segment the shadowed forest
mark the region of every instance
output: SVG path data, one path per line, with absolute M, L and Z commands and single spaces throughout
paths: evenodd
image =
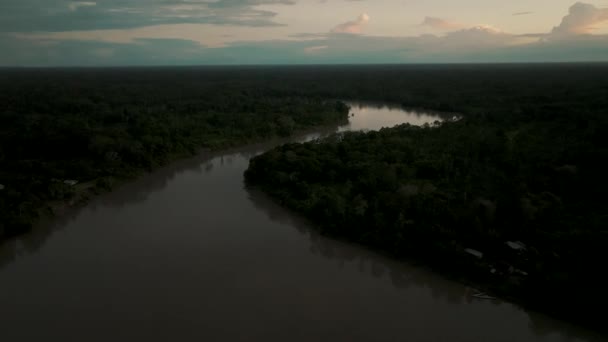
M 474 282 L 500 295 L 515 298 L 548 311 L 601 325 L 601 320 L 590 307 L 600 310 L 608 301 L 604 288 L 608 285 L 598 269 L 598 262 L 608 259 L 608 207 L 605 176 L 608 172 L 608 71 L 604 65 L 544 66 L 457 67 L 422 71 L 402 70 L 379 87 L 387 90 L 383 100 L 460 113 L 462 120 L 423 127 L 403 125 L 374 132 L 346 132 L 315 142 L 281 146 L 253 159 L 245 177 L 249 184 L 258 185 L 281 203 L 310 219 L 324 234 L 347 239 L 385 251 L 395 256 L 415 258 L 458 278 Z M 474 256 L 466 249 L 482 253 Z
M 599 264 L 608 258 L 608 219 L 605 176 L 608 170 L 608 64 L 533 65 L 344 66 L 72 69 L 0 69 L 0 239 L 26 232 L 39 217 L 56 211 L 63 205 L 85 201 L 87 197 L 178 158 L 275 137 L 347 120 L 349 110 L 340 100 L 370 101 L 458 114 L 461 120 L 423 127 L 405 125 L 366 133 L 343 133 L 312 143 L 283 145 L 254 159 L 245 175 L 248 184 L 258 186 L 282 204 L 310 219 L 323 233 L 371 246 L 396 256 L 414 258 L 504 296 L 516 298 L 547 311 L 602 323 L 592 308 L 603 308 L 608 302 Z M 483 253 L 482 259 L 464 252 L 466 247 Z M 516 242 L 516 250 L 506 242 Z
M 47 69 L 43 70 L 4 70 L 0 73 L 0 182 L 5 187 L 0 193 L 0 239 L 27 231 L 40 215 L 59 210 L 65 204 L 85 201 L 88 196 L 111 188 L 115 183 L 152 169 L 178 158 L 190 156 L 205 150 L 215 150 L 279 136 L 288 136 L 297 131 L 347 120 L 348 108 L 340 102 L 319 98 L 306 98 L 296 93 L 277 93 L 267 86 L 263 74 L 226 70 L 188 69 Z

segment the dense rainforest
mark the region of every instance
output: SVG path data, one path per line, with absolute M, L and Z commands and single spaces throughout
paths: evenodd
M 39 215 L 54 209 L 54 204 L 72 202 L 131 177 L 180 157 L 292 133 L 314 127 L 346 121 L 349 110 L 340 100 L 371 101 L 459 114 L 460 120 L 426 127 L 404 125 L 375 132 L 338 134 L 321 141 L 281 146 L 255 159 L 246 174 L 247 183 L 260 187 L 286 206 L 305 215 L 324 233 L 362 243 L 398 256 L 413 257 L 480 284 L 502 295 L 516 297 L 541 308 L 601 324 L 602 316 L 594 313 L 608 303 L 600 265 L 608 256 L 608 214 L 604 176 L 608 170 L 608 64 L 504 65 L 479 65 L 228 67 L 73 69 L 0 69 L 0 240 L 28 230 Z
M 605 65 L 563 66 L 453 68 L 427 70 L 428 80 L 417 79 L 417 72 L 403 71 L 397 78 L 415 78 L 414 83 L 378 81 L 378 87 L 388 90 L 385 98 L 407 105 L 424 106 L 462 113 L 462 120 L 421 127 L 406 124 L 373 132 L 340 133 L 319 141 L 281 146 L 253 159 L 245 175 L 248 184 L 260 187 L 283 204 L 310 219 L 323 233 L 371 246 L 396 256 L 414 258 L 455 276 L 475 283 L 500 295 L 517 299 L 535 307 L 601 327 L 604 319 L 598 314 L 608 303 L 608 282 L 601 272 L 601 263 L 608 258 L 608 186 L 605 178 L 608 173 L 608 69 Z
M 28 231 L 38 217 L 67 203 L 84 200 L 91 194 L 110 188 L 115 182 L 132 177 L 177 158 L 199 153 L 201 149 L 212 150 L 278 136 L 288 136 L 297 131 L 347 120 L 348 108 L 341 102 L 319 98 L 308 98 L 295 94 L 283 96 L 259 87 L 264 80 L 242 85 L 240 76 L 223 79 L 223 74 L 211 74 L 181 70 L 117 69 L 70 69 L 18 70 L 0 70 L 0 240 Z

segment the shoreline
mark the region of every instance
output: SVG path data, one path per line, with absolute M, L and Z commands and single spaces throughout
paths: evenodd
M 8 243 L 44 226 L 53 225 L 53 222 L 85 207 L 93 200 L 138 180 L 145 176 L 175 168 L 186 163 L 194 161 L 201 162 L 212 158 L 217 155 L 250 148 L 258 148 L 267 149 L 282 144 L 294 142 L 309 135 L 316 134 L 322 135 L 335 133 L 345 122 L 341 121 L 336 123 L 323 125 L 295 131 L 287 137 L 276 136 L 268 139 L 241 141 L 215 148 L 202 148 L 196 153 L 189 155 L 177 155 L 170 158 L 164 163 L 148 170 L 140 169 L 129 175 L 123 176 L 109 176 L 75 184 L 73 194 L 69 199 L 46 202 L 37 211 L 37 216 L 30 219 L 29 227 L 16 234 L 0 237 L 0 246 Z M 98 183 L 102 181 L 107 184 L 102 186 Z
M 149 170 L 142 169 L 124 177 L 119 177 L 100 178 L 75 185 L 74 195 L 70 199 L 63 201 L 48 202 L 39 210 L 40 215 L 32 225 L 31 231 L 41 225 L 52 224 L 59 219 L 79 210 L 89 204 L 94 200 L 101 197 L 148 175 L 176 168 L 191 161 L 202 162 L 218 155 L 251 148 L 266 150 L 274 146 L 287 143 L 292 143 L 311 134 L 322 134 L 324 128 L 331 128 L 334 133 L 341 125 L 324 125 L 296 131 L 287 137 L 275 137 L 268 139 L 241 141 L 212 149 L 204 148 L 191 155 L 178 155 L 172 156 L 164 163 Z M 327 235 L 333 239 L 346 241 L 397 260 L 422 268 L 464 285 L 469 285 L 488 294 L 496 295 L 498 299 L 560 319 L 568 322 L 599 331 L 598 326 L 582 324 L 580 320 L 572 319 L 580 316 L 574 315 L 568 315 L 558 312 L 543 310 L 542 306 L 533 303 L 506 291 L 501 291 L 496 283 L 482 281 L 473 275 L 477 273 L 481 279 L 480 267 L 472 267 L 467 270 L 455 271 L 442 263 L 426 260 L 422 257 L 417 257 L 412 253 L 396 254 L 382 248 L 343 237 Z M 105 188 L 96 183 L 105 178 L 111 182 Z M 0 240 L 0 245 L 7 242 L 29 232 Z M 292 209 L 282 205 L 278 200 L 279 204 L 297 216 L 305 217 Z M 319 227 L 310 221 L 311 228 L 319 232 Z M 277 199 L 268 192 L 260 189 L 271 198 Z
M 598 338 L 603 337 L 607 331 L 601 324 L 589 324 L 587 320 L 577 312 L 568 315 L 569 310 L 563 311 L 548 310 L 543 306 L 508 292 L 498 290 L 496 284 L 492 284 L 471 276 L 471 272 L 460 272 L 445 264 L 430 261 L 410 253 L 398 254 L 379 247 L 363 243 L 347 237 L 328 234 L 309 218 L 281 202 L 279 198 L 264 190 L 261 185 L 245 184 L 247 189 L 260 193 L 275 205 L 286 211 L 290 217 L 304 224 L 314 234 L 356 247 L 390 259 L 436 275 L 446 280 L 468 287 L 472 291 L 469 296 L 473 300 L 483 302 L 495 302 L 511 304 L 522 310 L 534 312 L 568 325 L 590 331 Z M 485 298 L 479 294 L 490 296 L 490 298 Z
M 478 267 L 472 267 L 467 270 L 462 269 L 456 270 L 447 265 L 435 261 L 427 260 L 422 256 L 417 256 L 413 253 L 395 253 L 383 248 L 361 242 L 351 238 L 327 233 L 317 224 L 309 218 L 286 205 L 277 197 L 270 192 L 264 190 L 263 186 L 245 183 L 247 188 L 261 192 L 271 200 L 271 201 L 307 224 L 310 229 L 321 236 L 353 245 L 396 261 L 401 262 L 437 275 L 447 280 L 455 282 L 470 288 L 477 293 L 470 295 L 472 299 L 483 301 L 497 301 L 511 304 L 528 311 L 533 311 L 577 327 L 587 329 L 600 336 L 608 331 L 603 325 L 590 323 L 577 312 L 570 310 L 559 311 L 549 310 L 540 303 L 536 303 L 506 290 L 499 290 L 499 284 L 482 280 L 483 276 Z
M 296 132 L 288 137 L 276 137 L 268 140 L 252 141 L 244 143 L 238 143 L 232 146 L 215 149 L 202 149 L 194 155 L 175 158 L 164 164 L 152 170 L 141 171 L 131 177 L 116 179 L 109 189 L 98 188 L 93 181 L 78 184 L 82 189 L 77 190 L 75 195 L 68 202 L 62 201 L 48 203 L 42 211 L 50 209 L 49 207 L 54 206 L 53 214 L 42 215 L 33 226 L 32 231 L 43 226 L 52 226 L 62 219 L 67 217 L 85 207 L 95 200 L 100 198 L 147 176 L 157 173 L 180 169 L 189 163 L 200 163 L 211 159 L 219 155 L 246 150 L 265 150 L 281 144 L 297 142 L 298 138 L 304 138 L 308 135 L 318 133 L 324 128 L 336 130 L 339 126 L 327 125 Z M 437 262 L 429 262 L 422 257 L 418 257 L 406 253 L 399 255 L 378 247 L 366 244 L 344 237 L 323 234 L 318 226 L 301 214 L 284 205 L 268 192 L 261 187 L 248 185 L 245 182 L 245 186 L 260 190 L 274 202 L 290 212 L 291 214 L 304 219 L 312 230 L 332 239 L 349 243 L 397 261 L 406 263 L 413 266 L 433 273 L 450 280 L 495 297 L 495 299 L 473 298 L 479 300 L 497 300 L 513 304 L 524 309 L 534 311 L 579 327 L 590 329 L 595 332 L 602 332 L 597 325 L 585 324 L 580 320 L 573 319 L 576 315 L 564 315 L 557 312 L 549 311 L 522 298 L 497 289 L 497 287 L 466 275 L 471 272 L 459 272 Z M 19 238 L 22 234 L 0 242 L 0 246 L 7 241 Z

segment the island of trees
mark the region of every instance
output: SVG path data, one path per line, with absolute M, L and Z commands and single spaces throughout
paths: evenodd
M 417 260 L 500 295 L 513 298 L 546 311 L 602 326 L 603 318 L 595 314 L 608 303 L 607 284 L 600 265 L 608 256 L 608 182 L 608 69 L 604 66 L 522 67 L 513 69 L 484 67 L 466 72 L 457 68 L 428 74 L 437 78 L 418 87 L 417 83 L 401 88 L 405 99 L 413 98 L 432 107 L 459 111 L 463 117 L 459 121 L 419 127 L 406 124 L 378 131 L 340 133 L 319 141 L 282 145 L 253 159 L 245 175 L 248 184 L 258 186 L 285 206 L 307 217 L 322 233 L 373 247 L 395 256 Z M 434 105 L 426 91 L 437 96 Z M 411 92 L 422 92 L 421 98 Z

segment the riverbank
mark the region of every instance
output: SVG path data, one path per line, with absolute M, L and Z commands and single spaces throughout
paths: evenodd
M 335 132 L 340 124 L 345 125 L 348 121 L 348 107 L 344 107 L 339 116 L 335 117 L 330 116 L 321 124 L 309 127 L 293 129 L 289 134 L 276 135 L 269 137 L 232 140 L 225 140 L 221 143 L 217 143 L 211 148 L 203 148 L 195 153 L 182 153 L 165 156 L 161 163 L 149 168 L 130 169 L 123 174 L 109 175 L 83 182 L 77 181 L 73 184 L 59 180 L 52 180 L 48 188 L 53 188 L 55 192 L 61 195 L 62 199 L 38 203 L 38 209 L 31 210 L 27 215 L 21 215 L 18 224 L 11 225 L 9 220 L 3 221 L 0 225 L 0 245 L 5 240 L 14 238 L 27 233 L 36 226 L 38 222 L 45 221 L 60 217 L 66 213 L 84 206 L 92 199 L 98 196 L 109 192 L 146 174 L 184 160 L 195 158 L 210 158 L 216 154 L 235 148 L 240 148 L 253 145 L 292 141 L 296 137 L 318 132 L 322 135 Z M 11 215 L 4 215 L 5 219 L 10 219 Z
M 258 186 L 285 206 L 311 220 L 322 233 L 366 245 L 396 256 L 416 259 L 454 277 L 471 282 L 498 295 L 596 329 L 604 329 L 603 322 L 595 313 L 608 303 L 608 296 L 602 291 L 606 283 L 593 264 L 608 257 L 604 248 L 608 243 L 604 208 L 596 202 L 603 201 L 597 187 L 604 183 L 596 161 L 606 158 L 605 142 L 599 132 L 607 119 L 599 113 L 588 113 L 585 117 L 587 124 L 599 130 L 592 133 L 573 128 L 572 123 L 581 118 L 570 112 L 553 112 L 552 116 L 539 115 L 521 120 L 516 117 L 504 118 L 499 122 L 492 116 L 469 116 L 458 122 L 449 122 L 434 128 L 405 125 L 368 133 L 348 133 L 311 144 L 292 144 L 278 147 L 253 159 L 245 174 L 248 185 Z
M 192 155 L 201 146 L 213 148 L 234 140 L 244 141 L 257 137 L 263 139 L 303 127 L 321 124 L 335 113 L 335 108 L 321 100 L 349 98 L 450 112 L 458 111 L 466 115 L 485 116 L 507 126 L 512 119 L 527 120 L 537 115 L 546 116 L 553 112 L 594 113 L 605 107 L 605 65 L 567 64 L 559 65 L 365 66 L 237 67 L 232 68 L 84 69 L 5 69 L 0 80 L 0 172 L 0 235 L 12 235 L 8 226 L 26 229 L 43 203 L 61 199 L 72 190 L 61 185 L 63 180 L 78 180 L 82 182 L 154 168 L 166 164 L 173 154 Z M 576 125 L 585 126 L 585 118 L 579 118 Z M 62 180 L 51 185 L 53 179 Z
M 374 252 L 370 249 L 317 234 L 308 221 L 279 206 L 265 194 L 244 187 L 243 176 L 251 158 L 286 141 L 280 140 L 234 148 L 211 155 L 180 160 L 92 198 L 85 207 L 72 211 L 25 236 L 0 248 L 0 302 L 4 303 L 0 317 L 5 324 L 4 336 L 10 340 L 35 341 L 46 338 L 72 340 L 91 331 L 101 331 L 100 339 L 129 340 L 134 336 L 150 341 L 164 341 L 178 335 L 197 340 L 239 340 L 246 333 L 248 339 L 263 341 L 333 341 L 337 338 L 350 341 L 392 341 L 400 339 L 443 341 L 453 339 L 475 342 L 497 341 L 558 342 L 568 338 L 583 342 L 604 342 L 603 337 L 590 331 L 502 301 L 475 299 L 475 291 L 436 273 Z M 303 142 L 323 136 L 325 132 L 293 138 Z M 68 327 L 60 322 L 73 322 Z M 34 321 L 37 329 L 29 329 Z
M 249 142 L 264 140 L 277 136 L 289 136 L 294 132 L 348 119 L 348 108 L 338 101 L 326 101 L 319 97 L 313 99 L 295 95 L 289 96 L 274 93 L 270 90 L 235 84 L 225 84 L 222 77 L 210 79 L 186 74 L 167 73 L 161 70 L 151 76 L 138 70 L 121 71 L 111 70 L 5 70 L 0 81 L 0 95 L 3 105 L 0 111 L 0 239 L 21 234 L 29 229 L 40 216 L 49 213 L 48 204 L 60 210 L 64 203 L 80 202 L 90 195 L 112 186 L 111 182 L 121 182 L 180 158 L 194 155 L 202 148 L 216 150 Z M 78 183 L 95 184 L 84 190 L 78 188 Z

